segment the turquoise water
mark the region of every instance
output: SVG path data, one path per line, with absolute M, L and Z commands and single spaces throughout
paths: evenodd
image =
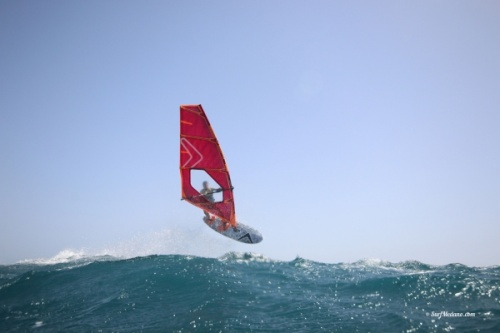
M 413 261 L 396 264 L 370 260 L 351 263 L 325 264 L 299 258 L 288 262 L 271 260 L 255 254 L 230 253 L 218 259 L 176 255 L 165 255 L 120 259 L 107 256 L 80 258 L 57 264 L 24 263 L 0 267 L 0 332 L 284 332 L 500 332 L 500 267 L 476 268 L 456 264 L 433 266 Z

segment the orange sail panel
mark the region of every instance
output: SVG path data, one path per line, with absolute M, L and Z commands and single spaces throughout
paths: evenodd
M 236 227 L 236 222 L 234 202 L 232 187 L 229 172 L 221 149 L 214 132 L 204 111 L 201 105 L 180 105 L 180 167 L 182 190 L 182 198 L 194 205 L 218 217 Z M 191 170 L 204 170 L 219 185 L 211 184 L 214 188 L 220 187 L 222 190 L 222 201 L 213 203 L 208 200 L 195 188 L 191 185 Z

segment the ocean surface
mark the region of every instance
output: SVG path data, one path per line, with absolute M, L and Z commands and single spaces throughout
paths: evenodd
M 0 332 L 385 332 L 500 332 L 500 267 L 477 268 L 456 264 L 433 266 L 414 261 L 391 263 L 374 260 L 365 260 L 352 263 L 327 264 L 298 258 L 292 261 L 276 261 L 257 254 L 245 253 L 229 253 L 219 258 L 208 258 L 179 255 L 148 256 L 123 259 L 107 256 L 72 256 L 43 261 L 27 261 L 17 264 L 0 266 Z

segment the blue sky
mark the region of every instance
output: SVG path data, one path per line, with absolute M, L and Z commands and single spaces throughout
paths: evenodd
M 0 245 L 0 264 L 31 258 L 50 257 L 67 248 L 91 252 L 127 248 L 127 255 L 182 253 L 217 256 L 229 251 L 253 251 L 275 259 L 291 259 L 298 256 L 325 262 L 350 262 L 369 257 L 392 261 L 417 260 L 432 264 L 461 263 L 480 266 L 498 264 L 500 225 L 500 4 L 496 1 L 144 1 L 4 1 L 0 3 Z M 180 201 L 179 158 L 179 104 L 203 104 L 224 150 L 235 188 L 238 219 L 262 231 L 264 243 L 250 247 L 225 239 L 204 226 L 197 208 Z

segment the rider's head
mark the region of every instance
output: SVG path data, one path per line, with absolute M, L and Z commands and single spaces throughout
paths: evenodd
M 203 184 L 203 188 L 206 189 L 210 188 L 209 187 L 209 185 L 208 181 L 205 181 L 201 184 Z

